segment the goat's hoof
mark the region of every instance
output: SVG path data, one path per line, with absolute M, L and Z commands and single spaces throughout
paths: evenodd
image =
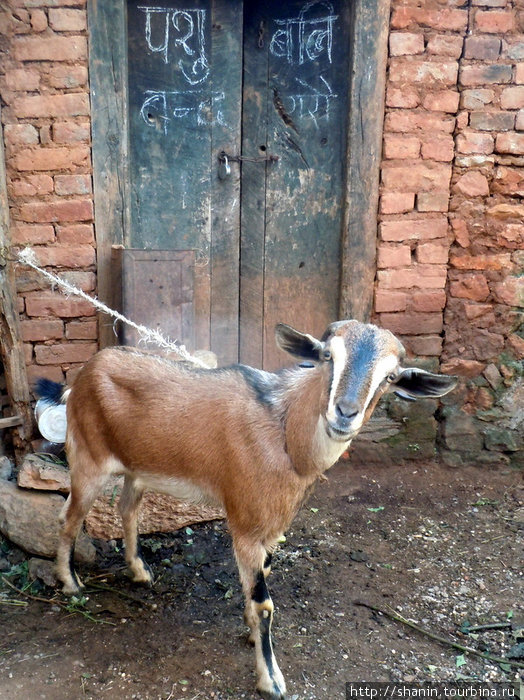
M 62 589 L 62 594 L 70 596 L 76 595 L 81 592 L 84 587 L 79 580 L 78 585 L 74 583 L 64 583 Z
M 273 681 L 269 687 L 263 687 L 260 685 L 257 686 L 257 691 L 261 697 L 265 700 L 285 700 L 286 696 L 286 691 L 285 684 L 280 684 L 275 681 Z
M 153 585 L 153 573 L 149 565 L 143 560 L 140 559 L 134 562 L 130 567 L 130 574 L 132 582 L 144 586 L 151 588 Z

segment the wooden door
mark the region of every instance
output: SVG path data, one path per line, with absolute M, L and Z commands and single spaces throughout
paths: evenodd
M 123 244 L 126 248 L 159 251 L 194 251 L 194 346 L 212 348 L 223 365 L 237 360 L 272 370 L 289 360 L 275 348 L 274 325 L 281 320 L 318 335 L 340 312 L 340 291 L 348 288 L 347 279 L 341 283 L 342 259 L 347 260 L 347 204 L 352 185 L 347 180 L 356 169 L 348 164 L 348 132 L 362 133 L 348 122 L 350 84 L 355 58 L 350 45 L 357 35 L 352 18 L 360 5 L 339 0 L 265 0 L 196 0 L 187 6 L 183 0 L 117 0 L 110 4 L 89 0 L 92 54 L 94 159 L 101 292 L 110 286 L 109 244 Z M 374 240 L 369 236 L 369 257 L 374 256 Z M 151 304 L 152 326 L 157 309 Z M 114 166 L 117 177 L 107 175 Z M 357 175 L 355 182 L 369 182 Z
M 310 2 L 269 0 L 246 3 L 244 14 L 244 53 L 242 199 L 240 324 L 240 360 L 272 369 L 287 361 L 274 343 L 274 325 L 281 321 L 318 335 L 338 316 L 343 206 L 345 200 L 350 31 L 350 3 L 340 0 Z M 258 159 L 265 156 L 271 159 L 261 163 Z

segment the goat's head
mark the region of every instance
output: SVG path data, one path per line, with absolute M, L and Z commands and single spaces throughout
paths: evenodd
M 421 398 L 437 398 L 446 394 L 456 386 L 457 381 L 455 377 L 431 373 L 417 368 L 406 368 L 402 366 L 405 355 L 405 348 L 390 331 L 353 320 L 332 323 L 319 340 L 308 334 L 302 333 L 282 323 L 276 326 L 277 343 L 281 349 L 298 358 L 325 364 L 328 383 L 323 417 L 326 432 L 333 441 L 346 442 L 352 439 L 371 415 L 380 397 L 388 391 L 393 391 L 403 398 L 410 400 Z

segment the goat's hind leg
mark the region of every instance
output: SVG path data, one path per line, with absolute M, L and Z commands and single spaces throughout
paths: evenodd
M 269 571 L 270 561 L 262 545 L 256 545 L 252 548 L 241 547 L 235 542 L 235 551 L 246 602 L 245 619 L 250 628 L 250 640 L 254 642 L 256 655 L 257 685 L 257 690 L 265 700 L 283 700 L 286 696 L 286 689 L 285 682 L 274 655 L 271 636 L 271 629 L 274 607 L 266 583 L 266 576 Z
M 144 490 L 138 487 L 134 478 L 126 474 L 123 488 L 119 502 L 119 508 L 122 519 L 124 533 L 125 549 L 125 556 L 131 577 L 134 582 L 151 585 L 153 578 L 151 570 L 147 563 L 144 560 L 140 551 L 138 536 L 138 513 Z
M 92 470 L 82 470 L 73 466 L 71 472 L 71 490 L 59 517 L 61 525 L 57 549 L 56 564 L 56 575 L 63 585 L 63 592 L 67 594 L 75 594 L 83 586 L 74 569 L 74 546 L 79 531 L 86 516 L 94 501 L 101 491 L 107 479 L 107 473 L 96 473 L 96 467 Z

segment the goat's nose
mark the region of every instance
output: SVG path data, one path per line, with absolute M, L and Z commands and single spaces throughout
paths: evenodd
M 359 412 L 359 405 L 354 401 L 349 400 L 345 399 L 341 399 L 336 405 L 336 412 L 338 417 L 346 420 L 354 418 Z

